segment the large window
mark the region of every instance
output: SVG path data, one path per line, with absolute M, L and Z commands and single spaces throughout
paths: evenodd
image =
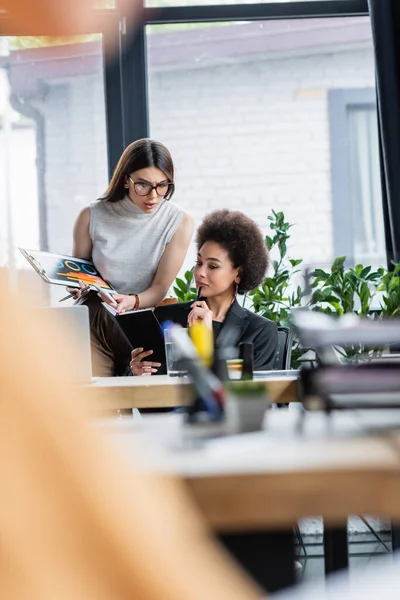
M 382 212 L 379 188 L 379 164 L 376 148 L 376 106 L 368 107 L 368 114 L 350 111 L 346 135 L 339 139 L 339 149 L 353 166 L 332 172 L 331 138 L 330 93 L 336 89 L 374 88 L 375 80 L 371 29 L 368 17 L 235 22 L 192 29 L 181 23 L 173 33 L 159 25 L 156 32 L 149 28 L 147 37 L 149 90 L 150 134 L 168 144 L 177 163 L 177 184 L 176 201 L 192 213 L 198 223 L 207 212 L 220 207 L 243 210 L 267 232 L 270 210 L 282 210 L 293 224 L 291 255 L 305 258 L 306 263 L 328 264 L 337 254 L 345 254 L 338 243 L 341 235 L 340 222 L 335 219 L 335 203 L 340 202 L 342 217 L 350 226 L 348 236 L 356 242 L 345 247 L 351 260 L 375 263 L 382 250 Z M 346 203 L 333 195 L 334 175 L 339 177 L 348 191 Z M 368 138 L 370 144 L 367 150 L 363 141 Z M 370 226 L 376 217 L 378 226 Z
M 74 220 L 81 207 L 95 199 L 104 191 L 108 180 L 103 67 L 101 36 L 94 35 L 83 38 L 63 38 L 56 40 L 45 38 L 3 38 L 0 75 L 0 96 L 2 100 L 3 117 L 0 123 L 0 239 L 0 265 L 26 267 L 24 260 L 17 250 L 18 246 L 68 253 L 72 251 L 72 229 Z
M 194 215 L 197 225 L 206 213 L 220 206 L 247 211 L 267 233 L 270 210 L 283 210 L 293 225 L 290 254 L 304 258 L 307 263 L 328 264 L 337 254 L 346 254 L 350 261 L 383 262 L 384 249 L 375 102 L 368 97 L 354 103 L 354 94 L 366 92 L 375 96 L 374 60 L 367 0 L 308 1 L 302 2 L 223 0 L 143 0 L 142 20 L 122 14 L 126 4 L 107 0 L 93 0 L 93 6 L 113 8 L 109 11 L 97 11 L 94 29 L 105 34 L 53 40 L 27 37 L 0 38 L 0 162 L 0 266 L 25 266 L 16 247 L 28 246 L 70 253 L 72 224 L 79 209 L 104 192 L 110 174 L 126 144 L 148 134 L 168 144 L 178 167 L 176 201 Z M 193 264 L 193 248 L 185 266 Z

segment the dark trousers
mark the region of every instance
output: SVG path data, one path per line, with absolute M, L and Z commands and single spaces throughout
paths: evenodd
M 100 299 L 95 292 L 91 292 L 81 299 L 80 304 L 88 306 L 89 314 L 91 337 L 92 366 L 93 376 L 109 377 L 114 376 L 119 376 L 128 374 L 132 347 L 114 319 L 106 309 L 104 308 Z

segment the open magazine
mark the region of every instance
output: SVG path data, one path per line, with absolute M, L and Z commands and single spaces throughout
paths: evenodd
M 97 286 L 104 290 L 116 292 L 109 282 L 105 281 L 99 272 L 91 261 L 65 255 L 57 254 L 41 251 L 19 248 L 20 251 L 34 269 L 44 281 L 48 283 L 73 287 L 79 287 L 79 280 L 83 281 L 86 285 Z

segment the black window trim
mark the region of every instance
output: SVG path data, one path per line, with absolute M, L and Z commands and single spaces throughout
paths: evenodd
M 192 22 L 234 21 L 239 20 L 260 20 L 317 17 L 365 16 L 369 14 L 367 0 L 311 0 L 247 4 L 217 5 L 217 0 L 215 5 L 192 6 L 150 7 L 144 9 L 143 20 L 144 24 L 158 24 Z

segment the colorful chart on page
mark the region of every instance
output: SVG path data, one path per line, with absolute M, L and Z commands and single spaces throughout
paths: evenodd
M 27 250 L 19 248 L 21 252 L 42 278 L 51 283 L 79 287 L 79 280 L 83 281 L 86 285 L 97 285 L 104 289 L 114 291 L 111 285 L 103 279 L 93 263 L 89 261 L 68 256 L 33 250 Z

